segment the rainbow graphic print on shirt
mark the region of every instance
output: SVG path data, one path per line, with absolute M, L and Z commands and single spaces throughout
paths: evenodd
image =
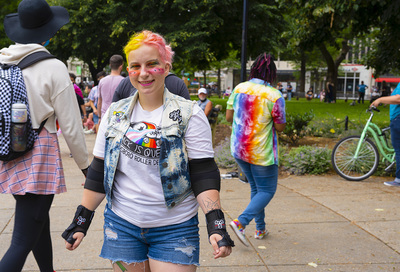
M 273 125 L 274 122 L 279 124 L 286 123 L 285 114 L 285 102 L 280 92 L 270 86 L 266 86 L 264 81 L 256 79 L 239 84 L 234 90 L 227 103 L 227 109 L 233 109 L 234 111 L 231 140 L 231 152 L 234 157 L 253 164 L 266 166 L 274 164 L 278 164 L 278 137 Z
M 147 165 L 158 165 L 158 161 L 160 153 L 161 137 L 161 133 L 159 127 L 152 123 L 142 121 L 142 122 L 131 123 L 122 140 L 121 145 L 121 155 L 133 160 L 136 162 Z
M 151 148 L 157 148 L 158 146 L 158 142 L 160 138 L 156 125 L 146 122 L 135 123 L 132 127 L 131 126 L 128 130 L 125 135 L 131 141 L 137 144 L 138 145 Z

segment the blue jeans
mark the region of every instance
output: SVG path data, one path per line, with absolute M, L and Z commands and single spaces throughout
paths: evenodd
M 396 170 L 395 177 L 396 175 L 395 181 L 400 183 L 400 115 L 399 115 L 393 119 L 390 123 L 391 137 L 392 145 L 395 151 L 396 166 Z
M 271 200 L 276 192 L 278 179 L 278 165 L 263 166 L 251 164 L 236 158 L 236 161 L 242 170 L 249 182 L 251 189 L 251 201 L 243 212 L 238 218 L 241 224 L 245 227 L 255 218 L 256 229 L 261 231 L 265 229 L 265 208 Z
M 184 265 L 194 265 L 199 266 L 199 255 L 200 251 L 199 238 L 198 217 L 197 215 L 180 224 L 170 225 L 152 228 L 140 228 L 128 222 L 114 213 L 113 211 L 106 206 L 104 213 L 104 241 L 100 257 L 113 261 L 111 262 L 122 261 L 126 263 L 142 263 L 150 258 L 158 261 Z

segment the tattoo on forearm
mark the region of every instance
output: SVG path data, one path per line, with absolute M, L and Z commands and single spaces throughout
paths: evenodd
M 203 204 L 206 210 L 206 212 L 208 212 L 215 209 L 220 209 L 219 201 L 217 200 L 214 201 L 209 198 L 205 199 L 207 200 L 203 200 Z

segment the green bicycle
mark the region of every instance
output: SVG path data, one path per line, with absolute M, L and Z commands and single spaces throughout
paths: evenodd
M 360 136 L 349 136 L 342 139 L 337 143 L 333 149 L 331 159 L 334 170 L 342 177 L 351 181 L 361 181 L 371 176 L 376 170 L 380 162 L 380 157 L 379 152 L 382 156 L 382 162 L 389 164 L 385 171 L 389 171 L 395 163 L 395 152 L 393 148 L 389 147 L 387 133 L 390 134 L 390 128 L 388 127 L 381 130 L 376 124 L 372 123 L 372 120 L 374 115 L 373 110 L 379 112 L 379 110 L 373 107 L 366 110 L 370 112 L 370 116 Z

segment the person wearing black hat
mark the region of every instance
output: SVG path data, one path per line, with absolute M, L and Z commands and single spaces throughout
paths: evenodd
M 66 192 L 65 182 L 56 130 L 56 118 L 69 148 L 77 165 L 85 174 L 89 165 L 87 149 L 74 89 L 66 67 L 62 62 L 54 58 L 49 58 L 36 63 L 23 70 L 23 76 L 27 91 L 32 127 L 37 130 L 41 123 L 47 119 L 44 126 L 35 142 L 34 148 L 23 156 L 6 163 L 0 161 L 0 192 L 13 195 L 16 200 L 15 219 L 11 245 L 0 261 L 0 271 L 14 272 L 22 270 L 28 254 L 32 251 L 41 272 L 53 272 L 52 248 L 50 234 L 49 211 L 55 194 Z M 4 27 L 6 34 L 15 44 L 0 50 L 0 64 L 16 65 L 29 54 L 43 51 L 49 53 L 45 47 L 61 27 L 69 22 L 69 16 L 67 10 L 60 6 L 49 6 L 45 0 L 22 0 L 18 7 L 18 12 L 6 16 L 4 20 Z

